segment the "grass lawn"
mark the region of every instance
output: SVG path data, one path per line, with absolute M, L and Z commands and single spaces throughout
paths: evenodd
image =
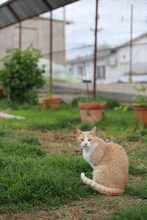
M 0 219 L 20 219 L 24 220 L 43 219 L 53 219 L 101 220 L 105 219 L 120 220 L 134 219 L 145 220 L 147 215 L 146 205 L 147 191 L 147 172 L 146 168 L 147 142 L 147 129 L 143 125 L 136 122 L 133 110 L 127 111 L 108 109 L 105 112 L 104 119 L 100 122 L 94 125 L 81 122 L 79 109 L 63 102 L 59 110 L 55 111 L 46 110 L 41 112 L 38 105 L 30 108 L 27 106 L 12 106 L 3 99 L 0 102 L 0 111 L 27 118 L 22 120 L 0 118 L 0 186 L 1 190 L 0 197 Z M 84 172 L 91 178 L 92 167 L 83 159 L 81 150 L 76 143 L 74 129 L 78 127 L 83 130 L 90 130 L 93 126 L 97 126 L 97 135 L 107 141 L 111 140 L 122 145 L 125 149 L 128 155 L 130 164 L 128 181 L 126 185 L 125 192 L 122 196 L 113 196 L 101 195 L 84 184 L 80 178 L 80 173 Z

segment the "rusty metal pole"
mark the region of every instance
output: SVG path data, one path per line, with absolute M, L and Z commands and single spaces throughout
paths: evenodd
M 50 62 L 50 79 L 49 81 L 50 91 L 52 95 L 52 59 L 53 45 L 52 46 L 53 40 L 53 35 L 52 30 L 53 32 L 52 27 L 52 10 L 50 13 L 50 58 L 49 56 Z
M 132 80 L 132 54 L 133 50 L 132 45 L 132 41 L 133 27 L 133 4 L 131 4 L 131 11 L 130 26 L 130 69 L 129 73 L 130 72 L 129 77 L 129 81 L 131 84 Z
M 95 32 L 94 37 L 95 35 L 94 40 L 94 68 L 93 83 L 93 97 L 96 98 L 96 74 L 97 60 L 97 39 L 98 25 L 98 0 L 96 0 L 96 4 L 95 19 Z
M 22 31 L 21 20 L 19 23 L 19 49 L 22 49 Z

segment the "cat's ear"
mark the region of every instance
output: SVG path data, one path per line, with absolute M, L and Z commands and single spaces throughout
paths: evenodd
M 92 134 L 94 135 L 92 136 L 96 136 L 96 127 L 95 127 L 89 132 Z
M 82 131 L 78 128 L 77 127 L 75 131 L 76 135 L 78 135 L 82 133 Z

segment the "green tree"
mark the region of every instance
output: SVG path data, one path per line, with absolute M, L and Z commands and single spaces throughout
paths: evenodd
M 28 99 L 33 98 L 32 95 L 33 88 L 35 87 L 39 88 L 40 87 L 44 84 L 43 76 L 42 75 L 44 72 L 44 67 L 41 69 L 39 69 L 38 64 L 39 59 L 41 56 L 40 50 L 36 49 L 35 49 L 31 46 L 27 48 L 27 49 L 23 51 L 19 49 L 15 48 L 11 49 L 7 49 L 7 54 L 9 54 L 2 59 L 4 63 L 3 69 L 0 70 L 0 79 L 1 81 L 6 95 L 10 100 L 18 102 L 23 103 L 28 101 Z

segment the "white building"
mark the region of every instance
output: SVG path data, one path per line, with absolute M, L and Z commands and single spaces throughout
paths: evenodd
M 97 59 L 97 71 L 96 75 L 97 83 L 108 83 L 125 82 L 129 82 L 130 75 L 130 71 L 132 76 L 131 78 L 133 82 L 147 82 L 147 33 L 146 33 L 132 40 L 132 47 L 130 46 L 130 42 L 128 42 L 115 48 L 111 49 L 106 49 L 99 51 L 98 50 Z M 93 55 L 88 55 L 90 56 L 83 57 L 79 57 L 73 60 L 67 61 L 67 65 L 69 69 L 72 73 L 74 77 L 83 80 L 93 80 Z

